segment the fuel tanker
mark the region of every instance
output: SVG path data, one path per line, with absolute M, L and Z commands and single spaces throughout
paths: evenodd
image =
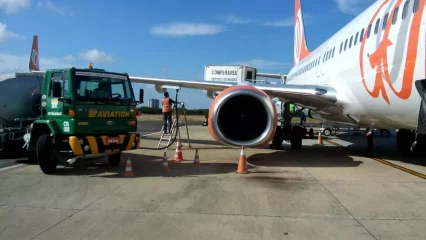
M 140 144 L 140 136 L 136 131 L 137 125 L 136 114 L 137 116 L 136 105 L 143 102 L 143 90 L 140 91 L 139 101 L 135 100 L 132 86 L 127 73 L 108 72 L 103 69 L 95 69 L 91 63 L 88 68 L 74 68 L 50 69 L 44 72 L 40 71 L 38 65 L 38 38 L 34 36 L 29 66 L 31 73 L 13 73 L 0 76 L 0 123 L 2 127 L 0 131 L 0 150 L 4 152 L 16 150 L 12 146 L 18 145 L 26 150 L 29 160 L 38 163 L 42 171 L 46 174 L 52 174 L 56 172 L 57 165 L 73 166 L 75 162 L 101 158 L 107 156 L 110 164 L 114 166 L 118 165 L 123 151 L 138 149 Z
M 8 74 L 0 75 L 0 122 L 6 127 L 20 127 L 20 121 L 18 120 L 30 119 L 34 120 L 40 114 L 38 111 L 41 98 L 41 87 L 43 80 L 42 76 L 29 73 L 15 73 L 13 74 Z

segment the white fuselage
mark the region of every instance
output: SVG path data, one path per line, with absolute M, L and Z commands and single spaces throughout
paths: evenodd
M 406 6 L 406 0 L 383 0 L 376 2 L 293 67 L 288 76 L 287 82 L 293 84 L 308 84 L 327 85 L 336 89 L 338 102 L 336 104 L 342 108 L 344 115 L 349 115 L 358 120 L 360 125 L 371 126 L 379 128 L 408 129 L 416 130 L 421 100 L 415 85 L 415 81 L 425 79 L 425 27 L 424 8 L 425 0 L 410 0 Z M 384 17 L 388 14 L 387 20 L 384 26 Z M 372 31 L 367 35 L 370 23 Z M 363 38 L 360 38 L 360 33 L 364 29 Z M 352 119 L 348 118 L 348 123 L 353 123 Z M 413 14 L 413 8 L 417 10 Z M 393 13 L 397 14 L 394 18 Z

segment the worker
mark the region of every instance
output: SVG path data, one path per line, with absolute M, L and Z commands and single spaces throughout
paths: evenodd
M 303 123 L 306 123 L 306 116 L 304 112 L 302 110 L 300 118 L 300 125 L 303 125 Z
M 163 122 L 164 127 L 163 130 L 163 131 L 166 135 L 167 134 L 171 132 L 172 118 L 172 104 L 177 104 L 177 102 L 170 98 L 168 92 L 164 92 L 164 98 L 162 101 Z M 167 129 L 167 122 L 169 123 Z
M 98 88 L 93 91 L 93 96 L 96 98 L 102 98 L 109 97 L 110 95 L 107 88 L 107 84 L 105 82 L 101 82 L 98 84 Z
M 291 114 L 293 114 L 295 110 L 295 105 L 293 104 L 289 104 L 289 109 Z

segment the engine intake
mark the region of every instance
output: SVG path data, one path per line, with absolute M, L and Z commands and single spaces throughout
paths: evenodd
M 226 145 L 252 147 L 262 146 L 269 143 L 274 136 L 277 123 L 277 114 L 276 109 L 271 99 L 262 91 L 256 88 L 249 86 L 234 86 L 223 91 L 217 96 L 210 107 L 208 123 L 210 134 L 218 141 Z

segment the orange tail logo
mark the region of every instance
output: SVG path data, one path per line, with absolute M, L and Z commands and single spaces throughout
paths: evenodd
M 367 55 L 365 55 L 365 47 L 368 31 L 368 26 L 372 26 L 371 28 L 370 37 L 374 37 L 375 23 L 378 14 L 385 5 L 389 3 L 389 0 L 385 0 L 377 10 L 367 26 L 362 41 L 360 49 L 360 68 L 363 85 L 371 97 L 378 98 L 380 91 L 384 100 L 390 105 L 390 101 L 385 88 L 385 82 L 395 95 L 401 99 L 408 99 L 411 95 L 414 78 L 414 74 L 417 55 L 421 20 L 425 3 L 426 0 L 420 0 L 417 12 L 414 15 L 412 10 L 413 6 L 412 4 L 409 5 L 406 19 L 401 19 L 400 15 L 395 17 L 399 19 L 396 21 L 409 21 L 410 26 L 408 30 L 408 48 L 402 48 L 406 51 L 396 52 L 398 48 L 395 46 L 395 55 L 400 54 L 405 54 L 405 63 L 401 61 L 401 68 L 403 72 L 402 82 L 400 91 L 395 90 L 389 71 L 388 62 L 393 62 L 388 59 L 388 48 L 393 46 L 394 44 L 389 38 L 390 31 L 393 26 L 398 26 L 392 24 L 392 20 L 394 17 L 395 9 L 399 7 L 397 14 L 402 12 L 403 8 L 400 7 L 402 0 L 397 0 L 396 4 L 390 9 L 386 27 L 380 41 L 377 46 L 375 51 Z M 373 90 L 368 89 L 366 82 L 364 70 L 368 70 L 368 65 L 364 63 L 365 57 L 366 56 L 369 63 L 371 70 L 375 71 L 374 77 L 375 77 Z M 405 35 L 406 28 L 397 30 L 398 31 Z M 380 22 L 379 29 L 383 27 L 383 22 Z M 397 76 L 392 76 L 393 80 L 396 80 Z M 376 34 L 380 35 L 380 31 Z M 412 15 L 412 20 L 409 19 Z M 392 66 L 395 68 L 399 66 Z
M 34 36 L 33 39 L 32 47 L 31 52 L 29 64 L 29 70 L 32 71 L 39 71 L 39 62 L 38 45 L 38 36 Z
M 310 54 L 309 50 L 307 48 L 304 30 L 304 27 L 302 14 L 300 0 L 295 0 L 295 9 L 294 30 L 294 66 L 298 63 L 304 58 Z

